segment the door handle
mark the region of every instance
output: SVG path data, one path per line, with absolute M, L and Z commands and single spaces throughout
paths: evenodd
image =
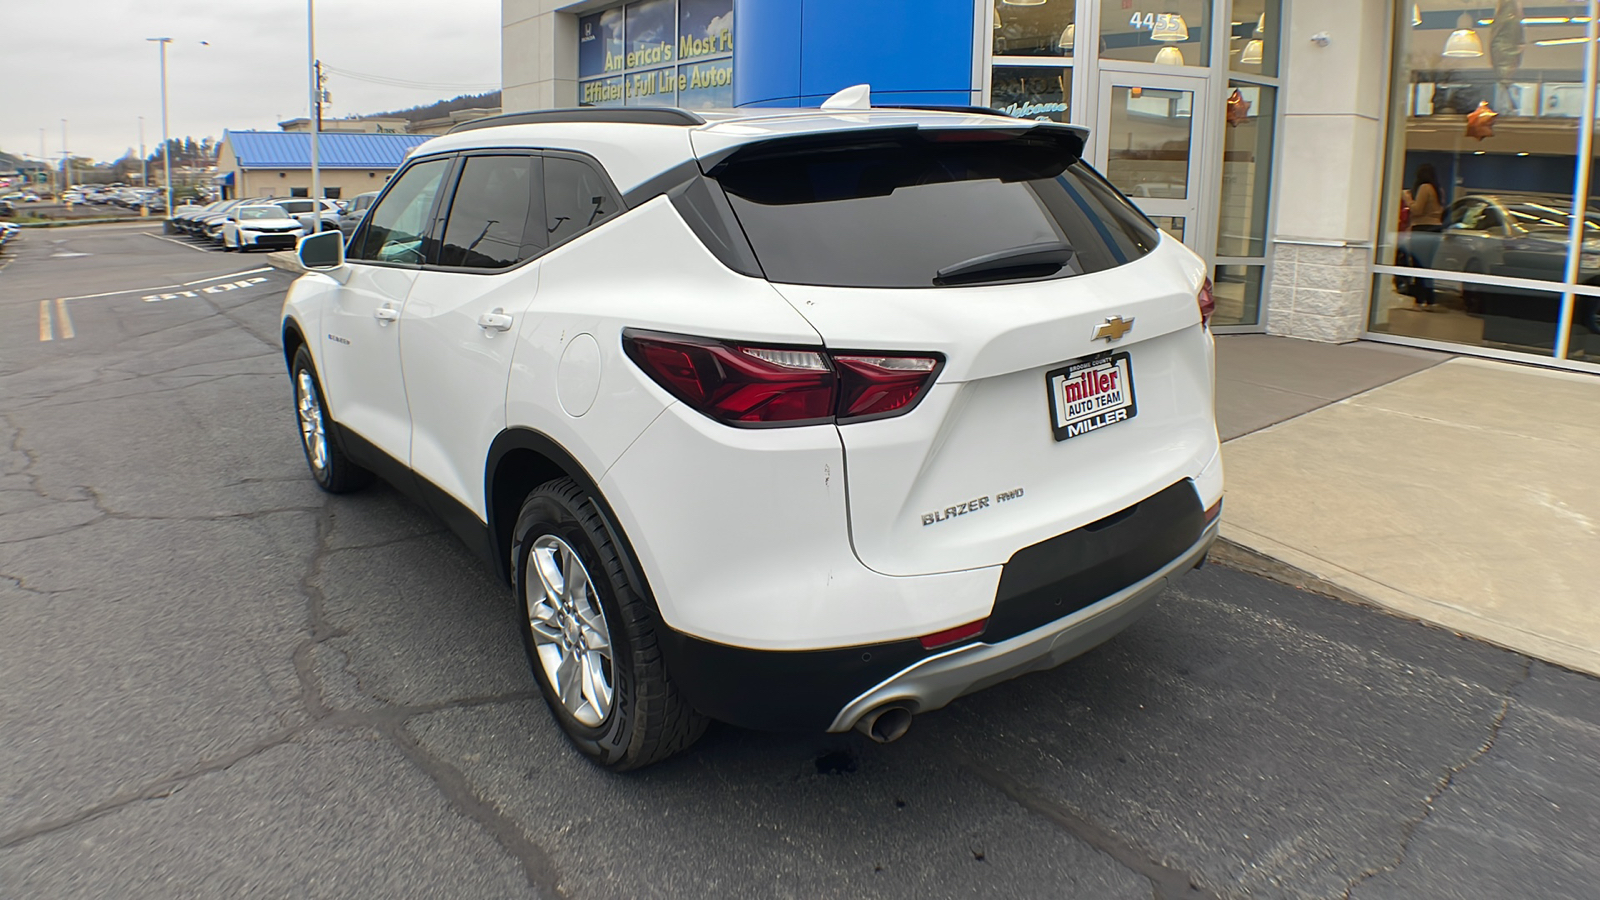
M 503 308 L 496 308 L 494 311 L 482 314 L 479 318 L 477 323 L 481 329 L 503 332 L 510 330 L 513 322 L 512 316 L 504 313 Z
M 398 320 L 400 315 L 400 311 L 390 304 L 386 304 L 374 309 L 373 313 L 374 317 L 382 323 L 388 323 Z

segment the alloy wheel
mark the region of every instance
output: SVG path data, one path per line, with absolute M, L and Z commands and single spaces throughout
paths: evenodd
M 327 439 L 322 412 L 314 380 L 309 370 L 302 368 L 296 374 L 297 411 L 303 443 L 313 469 L 319 474 L 325 472 L 328 462 L 328 452 Z
M 546 534 L 533 541 L 524 588 L 526 612 L 537 657 L 546 677 L 564 708 L 582 725 L 593 728 L 605 721 L 613 705 L 615 671 L 608 622 L 585 565 L 569 544 L 554 535 Z

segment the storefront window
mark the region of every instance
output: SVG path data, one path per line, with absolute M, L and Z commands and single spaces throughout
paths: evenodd
M 1276 88 L 1233 81 L 1226 90 L 1224 140 L 1217 254 L 1224 257 L 1260 257 L 1266 254 Z
M 1072 56 L 1075 37 L 1075 20 L 1076 6 L 1074 0 L 1047 0 L 1035 3 L 1019 3 L 996 0 L 993 41 L 993 55 L 998 56 Z
M 1234 0 L 1229 38 L 1229 69 L 1235 72 L 1272 76 L 1278 75 L 1281 22 L 1281 0 Z
M 733 103 L 733 0 L 641 0 L 579 17 L 579 103 L 584 106 L 682 106 L 688 108 L 732 107 Z
M 1482 276 L 1560 283 L 1567 279 L 1569 259 L 1579 251 L 1579 281 L 1600 274 L 1600 217 L 1574 194 L 1578 138 L 1585 86 L 1583 59 L 1590 7 L 1573 4 L 1529 11 L 1519 0 L 1499 0 L 1468 8 L 1449 0 L 1422 0 L 1397 6 L 1390 144 L 1377 264 L 1395 268 L 1376 277 L 1369 327 L 1374 332 L 1552 354 L 1563 304 L 1560 292 L 1484 284 Z M 1402 269 L 1435 269 L 1427 276 Z M 1573 304 L 1570 315 L 1580 315 L 1582 304 Z
M 1069 122 L 1072 71 L 1071 67 L 1031 66 L 997 67 L 993 70 L 991 107 L 1012 117 L 1060 122 Z
M 1104 59 L 1193 66 L 1209 66 L 1211 0 L 1100 0 L 1100 57 Z

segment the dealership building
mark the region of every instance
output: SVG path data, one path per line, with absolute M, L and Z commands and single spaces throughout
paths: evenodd
M 710 0 L 638 0 L 630 3 L 503 0 L 503 108 L 506 112 L 581 105 L 677 106 L 685 108 L 814 106 L 844 86 L 871 84 L 873 105 L 976 105 L 1019 117 L 1075 123 L 1090 128 L 1086 157 L 1155 222 L 1209 261 L 1217 287 L 1217 331 L 1262 332 L 1323 341 L 1386 341 L 1600 372 L 1600 185 L 1591 175 L 1595 128 L 1597 0 Z

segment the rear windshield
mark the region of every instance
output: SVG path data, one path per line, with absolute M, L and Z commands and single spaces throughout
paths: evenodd
M 991 131 L 905 131 L 883 135 L 784 143 L 739 153 L 714 171 L 769 281 L 830 286 L 905 288 L 1064 277 L 1116 267 L 1143 256 L 1155 247 L 1160 233 L 1107 182 L 1075 156 L 1077 136 Z

